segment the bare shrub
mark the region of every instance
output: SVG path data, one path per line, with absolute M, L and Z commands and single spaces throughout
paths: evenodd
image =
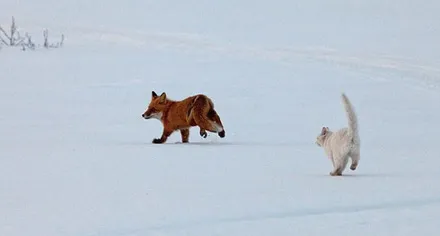
M 2 45 L 10 47 L 21 47 L 23 51 L 27 49 L 34 50 L 41 45 L 36 45 L 33 41 L 31 36 L 26 32 L 24 38 L 18 30 L 18 28 L 14 17 L 12 17 L 12 21 L 11 25 L 7 31 L 0 25 L 0 49 Z M 64 42 L 64 34 L 62 34 L 59 42 L 51 43 L 49 41 L 49 33 L 48 29 L 43 29 L 43 47 L 47 49 L 52 48 L 58 48 L 63 46 Z

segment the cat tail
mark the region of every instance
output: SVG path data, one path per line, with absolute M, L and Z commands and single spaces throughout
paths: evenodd
M 352 136 L 353 143 L 355 143 L 360 144 L 360 140 L 358 130 L 358 120 L 353 106 L 347 96 L 343 93 L 342 94 L 342 99 L 348 120 L 348 133 L 351 138 Z

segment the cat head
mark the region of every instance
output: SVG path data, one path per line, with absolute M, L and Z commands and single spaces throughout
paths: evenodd
M 316 144 L 321 147 L 324 143 L 325 139 L 329 136 L 328 135 L 332 133 L 328 127 L 322 127 L 321 133 L 317 136 L 316 140 Z

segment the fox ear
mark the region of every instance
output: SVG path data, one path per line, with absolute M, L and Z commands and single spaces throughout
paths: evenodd
M 158 96 L 155 91 L 152 91 L 152 97 L 155 98 Z
M 160 103 L 165 103 L 166 99 L 166 94 L 164 91 L 160 96 Z
M 321 135 L 325 135 L 327 133 L 328 129 L 327 127 L 322 127 L 321 134 Z

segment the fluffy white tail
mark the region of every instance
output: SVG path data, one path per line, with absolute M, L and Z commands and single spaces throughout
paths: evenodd
M 356 114 L 354 108 L 348 98 L 343 92 L 342 95 L 342 99 L 346 113 L 348 120 L 348 129 L 349 135 L 353 138 L 353 142 L 356 143 L 360 143 L 359 135 L 358 130 L 358 122 Z

